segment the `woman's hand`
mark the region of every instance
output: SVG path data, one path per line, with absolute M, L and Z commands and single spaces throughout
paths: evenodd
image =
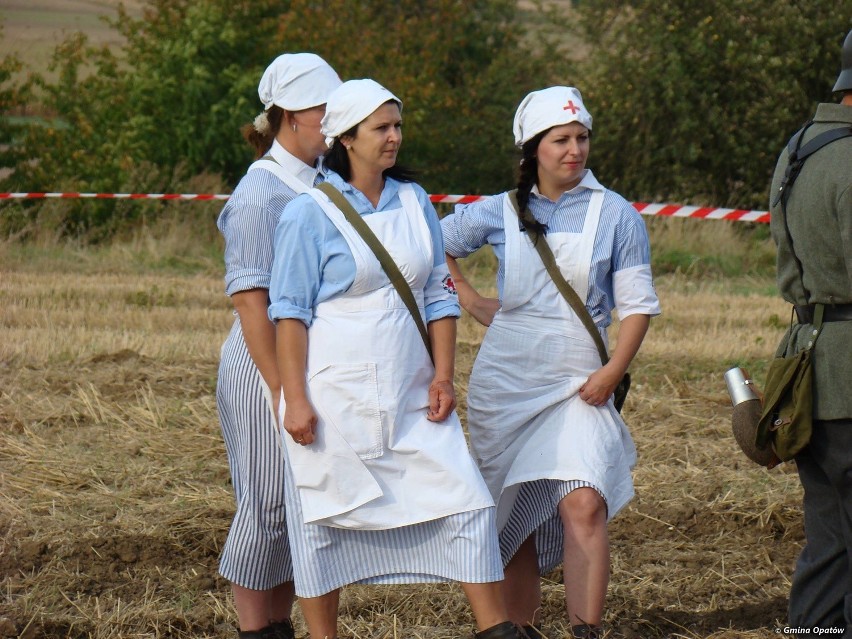
M 436 378 L 431 383 L 429 389 L 429 398 L 430 408 L 427 415 L 427 419 L 434 422 L 440 422 L 445 420 L 451 413 L 456 405 L 456 401 L 454 387 L 452 381 L 446 380 L 440 380 Z
M 314 442 L 315 438 L 315 431 L 318 419 L 314 409 L 310 402 L 306 398 L 299 400 L 286 402 L 283 427 L 296 443 L 305 446 Z
M 485 326 L 490 326 L 496 313 L 500 307 L 499 299 L 485 297 L 479 294 L 477 290 L 467 282 L 456 259 L 446 253 L 446 261 L 458 295 L 460 305 L 480 323 Z
M 622 319 L 620 324 L 617 345 L 608 363 L 590 375 L 586 382 L 579 390 L 580 397 L 589 404 L 598 406 L 606 403 L 623 377 L 640 346 L 649 326 L 650 316 L 642 314 L 632 314 Z
M 591 405 L 596 406 L 600 406 L 605 405 L 613 394 L 615 389 L 623 377 L 625 372 L 611 361 L 608 364 L 600 368 L 589 376 L 585 383 L 579 388 L 579 395 L 582 400 Z
M 281 389 L 285 403 L 283 427 L 296 443 L 306 445 L 313 443 L 315 430 L 318 418 L 306 392 L 307 328 L 299 319 L 282 319 L 277 322 L 276 337 L 277 359 L 282 382 Z

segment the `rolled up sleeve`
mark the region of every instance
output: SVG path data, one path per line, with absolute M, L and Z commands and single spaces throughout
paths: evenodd
M 615 306 L 621 319 L 633 314 L 659 315 L 661 311 L 659 300 L 654 286 L 650 262 L 650 244 L 644 221 L 631 205 L 625 205 L 625 209 L 617 226 L 615 238 L 616 249 L 613 256 L 613 291 Z
M 427 323 L 433 321 L 447 317 L 460 317 L 461 313 L 456 291 L 446 263 L 444 243 L 442 228 L 436 212 L 428 197 L 422 189 L 418 189 L 417 194 L 426 219 L 432 240 L 433 258 L 433 268 L 424 287 L 424 304 Z
M 489 237 L 495 233 L 502 233 L 502 205 L 500 197 L 495 196 L 483 201 L 465 205 L 456 205 L 453 214 L 447 216 L 441 221 L 441 225 L 446 253 L 457 258 L 467 257 L 489 242 Z
M 226 266 L 225 291 L 229 296 L 239 292 L 257 288 L 270 288 L 270 269 L 273 256 L 273 241 L 274 223 L 263 207 L 244 199 L 238 198 L 224 209 L 218 225 L 225 240 L 225 262 Z
M 314 306 L 317 299 L 321 281 L 323 254 L 319 238 L 310 224 L 310 216 L 305 214 L 304 209 L 311 204 L 305 199 L 310 196 L 300 196 L 286 207 L 275 230 L 275 251 L 269 293 L 270 297 L 269 318 L 274 322 L 280 319 L 298 319 L 308 326 L 312 323 Z

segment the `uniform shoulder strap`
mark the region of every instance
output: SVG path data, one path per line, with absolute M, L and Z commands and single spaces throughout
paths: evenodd
M 789 141 L 787 146 L 788 158 L 788 165 L 775 198 L 772 202 L 773 207 L 780 203 L 781 218 L 788 243 L 798 271 L 802 287 L 806 298 L 810 298 L 810 293 L 804 283 L 804 275 L 802 263 L 796 254 L 792 236 L 789 229 L 786 206 L 790 191 L 798 176 L 806 159 L 825 146 L 835 141 L 852 136 L 852 126 L 838 127 L 819 134 L 802 146 L 802 141 L 806 130 L 814 123 L 812 119 L 798 132 Z
M 785 203 L 789 196 L 789 192 L 798 176 L 806 159 L 814 153 L 831 143 L 844 138 L 852 136 L 852 126 L 838 127 L 819 134 L 802 146 L 802 141 L 805 132 L 813 123 L 812 119 L 798 132 L 787 143 L 788 165 L 775 198 L 772 204 Z

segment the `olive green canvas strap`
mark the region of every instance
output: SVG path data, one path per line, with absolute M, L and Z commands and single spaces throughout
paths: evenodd
M 575 312 L 592 337 L 599 352 L 602 364 L 606 365 L 610 359 L 605 345 L 594 321 L 581 299 L 564 277 L 559 269 L 552 251 L 543 236 L 534 237 L 533 243 L 544 264 L 545 268 L 565 300 Z M 510 202 L 520 218 L 530 222 L 534 222 L 528 208 L 520 214 L 517 199 L 517 189 L 508 192 Z
M 346 199 L 341 192 L 328 182 L 324 182 L 316 187 L 328 196 L 373 252 L 394 287 L 402 299 L 414 319 L 430 358 L 434 361 L 429 335 L 418 306 L 410 287 L 391 256 L 364 220 Z
M 808 345 L 808 349 L 813 348 L 815 341 L 821 333 L 823 325 L 825 309 L 825 305 L 821 303 L 816 303 L 814 306 L 814 315 L 812 323 L 813 327 L 810 341 Z

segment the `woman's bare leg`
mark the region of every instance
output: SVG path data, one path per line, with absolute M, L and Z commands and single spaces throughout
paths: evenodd
M 286 582 L 268 590 L 255 590 L 232 584 L 232 591 L 240 629 L 244 631 L 257 630 L 264 628 L 272 622 L 279 622 L 290 618 L 295 595 L 293 582 Z
M 524 541 L 509 562 L 504 571 L 505 576 L 503 589 L 506 606 L 510 620 L 521 626 L 538 624 L 540 619 L 541 597 L 541 584 L 538 566 L 538 560 L 534 533 Z
M 340 588 L 316 597 L 300 597 L 300 607 L 308 628 L 308 632 L 311 639 L 335 639 L 337 635 L 337 624 Z
M 498 582 L 476 583 L 460 583 L 469 601 L 476 623 L 478 631 L 485 630 L 508 620 L 509 616 L 506 611 L 503 593 L 503 581 Z
M 610 553 L 606 522 L 606 504 L 596 490 L 584 487 L 573 491 L 561 500 L 558 507 L 564 530 L 563 567 L 566 605 L 571 625 L 587 624 L 597 626 L 601 624 L 609 580 L 610 568 Z

